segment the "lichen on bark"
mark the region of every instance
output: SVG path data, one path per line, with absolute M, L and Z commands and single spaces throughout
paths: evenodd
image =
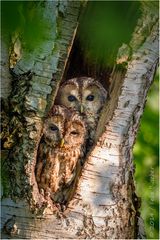
M 12 177 L 10 191 L 8 191 L 13 197 L 20 198 L 27 198 L 32 205 L 37 205 L 41 206 L 41 197 L 39 194 L 34 175 L 34 171 L 36 159 L 36 153 L 38 146 L 43 123 L 43 119 L 53 104 L 55 92 L 63 75 L 66 60 L 69 53 L 75 33 L 74 33 L 77 25 L 78 15 L 80 8 L 80 2 L 71 3 L 67 2 L 62 3 L 57 1 L 46 1 L 35 10 L 36 5 L 32 2 L 31 4 L 35 11 L 42 14 L 43 18 L 43 21 L 46 21 L 47 28 L 45 31 L 45 37 L 41 47 L 36 48 L 32 51 L 26 48 L 22 38 L 21 37 L 22 55 L 14 64 L 11 71 L 13 88 L 12 92 L 9 98 L 9 105 L 10 105 L 8 113 L 9 121 L 9 129 L 8 136 L 4 138 L 4 148 L 9 148 L 9 156 L 7 160 L 7 169 Z M 67 28 L 70 24 L 70 30 Z M 5 117 L 4 122 L 5 124 L 6 119 Z
M 14 232 L 13 237 L 18 238 L 22 238 L 39 239 L 44 237 L 48 239 L 53 238 L 104 238 L 127 239 L 137 237 L 137 222 L 139 203 L 136 198 L 133 179 L 134 169 L 132 159 L 132 150 L 140 118 L 142 114 L 148 89 L 153 79 L 157 64 L 158 56 L 157 22 L 156 24 L 157 14 L 154 19 L 150 16 L 155 9 L 154 4 L 143 3 L 142 8 L 143 13 L 131 40 L 130 45 L 130 51 L 124 51 L 117 57 L 122 61 L 124 59 L 127 64 L 121 70 L 116 66 L 111 77 L 110 99 L 104 108 L 97 132 L 97 141 L 91 152 L 88 155 L 78 182 L 77 188 L 75 193 L 64 212 L 58 211 L 53 212 L 53 209 L 45 203 L 37 188 L 34 173 L 37 149 L 39 142 L 43 125 L 43 119 L 50 108 L 53 104 L 56 93 L 63 75 L 75 34 L 80 6 L 80 2 L 67 1 L 65 5 L 61 2 L 46 1 L 40 6 L 45 9 L 45 4 L 49 4 L 45 13 L 50 12 L 49 16 L 52 16 L 53 12 L 60 17 L 52 19 L 54 23 L 55 29 L 59 28 L 57 35 L 47 35 L 49 44 L 43 45 L 43 49 L 36 49 L 27 59 L 24 52 L 22 61 L 18 62 L 14 68 L 15 82 L 18 86 L 12 94 L 10 100 L 12 104 L 11 127 L 13 122 L 13 128 L 17 128 L 18 139 L 14 140 L 14 144 L 5 159 L 8 164 L 9 170 L 15 175 L 10 175 L 13 182 L 10 191 L 6 190 L 6 197 L 8 194 L 8 199 L 3 199 L 3 212 L 2 224 L 4 232 L 4 237 L 8 238 L 6 227 L 9 220 L 14 220 L 12 225 Z M 28 208 L 28 201 L 30 207 L 33 212 Z M 17 202 L 12 201 L 11 199 L 17 200 Z M 13 214 L 17 217 L 12 218 Z M 36 225 L 36 229 L 32 228 Z M 126 57 L 123 57 L 123 52 Z

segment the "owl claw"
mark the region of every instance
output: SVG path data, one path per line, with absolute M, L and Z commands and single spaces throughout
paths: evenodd
M 61 205 L 61 210 L 63 213 L 66 209 L 67 208 L 66 205 L 62 204 Z
M 80 160 L 82 157 L 88 135 L 87 127 L 83 117 L 81 117 L 78 111 L 75 111 L 64 106 L 54 105 L 44 122 L 42 137 L 38 150 L 37 155 L 38 159 L 41 159 L 40 164 L 41 162 L 40 168 L 38 164 L 39 162 L 38 160 L 37 163 L 36 170 L 38 167 L 38 171 L 35 172 L 37 183 L 41 195 L 48 202 L 57 202 L 64 205 L 68 201 L 69 195 L 69 191 L 71 190 L 77 171 L 77 164 L 81 165 L 80 164 Z M 61 137 L 61 146 L 58 144 Z M 62 126 L 67 126 L 64 132 L 64 130 Z M 67 148 L 65 145 L 67 141 Z M 64 138 L 66 142 L 64 144 Z M 61 207 L 64 209 L 66 207 Z M 67 192 L 67 194 L 64 193 Z
M 51 195 L 50 190 L 48 188 L 45 193 L 46 199 L 49 199 Z
M 44 196 L 44 189 L 41 188 L 40 190 L 40 194 Z

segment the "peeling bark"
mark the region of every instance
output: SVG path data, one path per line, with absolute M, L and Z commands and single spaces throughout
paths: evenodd
M 148 90 L 153 80 L 158 61 L 158 12 L 154 2 L 142 2 L 142 15 L 138 22 L 129 46 L 123 46 L 123 54 L 119 51 L 116 65 L 110 78 L 110 99 L 104 107 L 99 124 L 96 137 L 97 144 L 89 152 L 82 171 L 79 177 L 76 192 L 66 208 L 63 212 L 45 202 L 38 189 L 34 173 L 36 161 L 36 154 L 43 125 L 43 119 L 54 102 L 55 96 L 64 72 L 77 27 L 78 17 L 80 9 L 80 2 L 62 2 L 46 1 L 44 10 L 49 22 L 49 26 L 53 24 L 54 28 L 47 37 L 42 49 L 37 49 L 30 55 L 24 51 L 22 58 L 16 65 L 14 69 L 14 80 L 17 86 L 10 96 L 11 108 L 13 112 L 11 123 L 11 127 L 16 129 L 13 135 L 17 138 L 16 143 L 9 147 L 9 154 L 6 158 L 6 163 L 10 173 L 11 181 L 8 180 L 11 194 L 3 194 L 7 197 L 2 199 L 2 217 L 3 239 L 40 239 L 63 238 L 82 239 L 86 238 L 122 239 L 134 239 L 138 237 L 143 237 L 139 231 L 139 200 L 135 193 L 135 189 L 133 180 L 134 170 L 132 159 L 132 149 L 134 144 L 139 123 L 144 107 Z M 126 65 L 124 71 L 119 70 L 120 64 Z M 61 33 L 59 38 L 55 29 Z

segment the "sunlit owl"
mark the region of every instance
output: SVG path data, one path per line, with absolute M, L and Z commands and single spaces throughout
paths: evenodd
M 56 99 L 56 104 L 59 104 L 67 107 L 70 108 L 76 109 L 82 115 L 86 122 L 89 133 L 89 141 L 90 145 L 92 145 L 94 140 L 95 133 L 97 125 L 103 105 L 107 98 L 107 92 L 100 83 L 92 78 L 86 77 L 82 77 L 78 78 L 74 78 L 67 81 L 62 84 L 58 92 Z
M 37 182 L 40 192 L 44 194 L 44 196 L 50 196 L 52 200 L 63 201 L 63 199 L 60 200 L 55 197 L 57 192 L 60 192 L 71 185 L 74 180 L 76 173 L 77 169 L 80 165 L 85 152 L 85 143 L 87 136 L 87 132 L 85 124 L 82 118 L 79 113 L 71 109 L 57 105 L 55 105 L 51 110 L 49 114 L 44 123 L 42 139 L 41 139 L 37 155 L 37 161 L 35 173 Z

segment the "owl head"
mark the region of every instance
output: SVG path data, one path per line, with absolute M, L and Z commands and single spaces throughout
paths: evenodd
M 49 113 L 44 123 L 43 132 L 43 137 L 46 143 L 51 146 L 55 146 L 59 145 L 60 142 L 63 137 L 64 125 L 64 109 L 60 107 L 56 106 L 54 110 L 54 113 Z
M 51 146 L 57 146 L 65 148 L 65 149 L 72 148 L 79 146 L 85 141 L 87 135 L 86 128 L 85 124 L 82 118 L 79 114 L 79 113 L 73 110 L 74 109 L 69 109 L 63 106 L 55 105 L 51 110 L 49 113 L 47 118 L 44 123 L 43 134 L 44 137 L 46 142 Z
M 81 77 L 79 78 L 74 78 L 69 80 L 62 84 L 58 92 L 56 99 L 56 103 L 67 107 L 75 109 L 82 114 L 93 115 L 98 113 L 102 108 L 104 103 L 107 98 L 107 92 L 99 82 L 92 78 L 86 77 Z

